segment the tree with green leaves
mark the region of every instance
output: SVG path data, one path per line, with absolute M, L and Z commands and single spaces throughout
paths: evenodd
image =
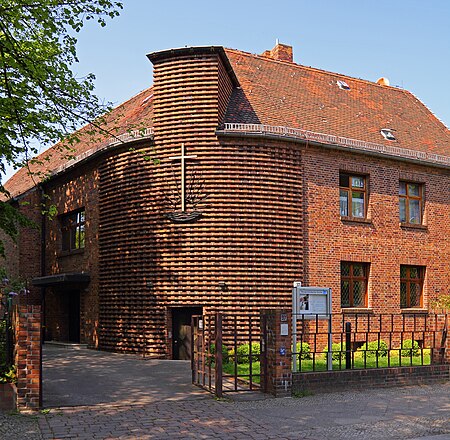
M 63 139 L 68 139 L 59 148 L 69 148 L 77 139 L 69 136 L 84 124 L 100 125 L 98 117 L 109 109 L 93 94 L 95 77 L 91 74 L 83 78 L 77 78 L 71 69 L 77 61 L 76 36 L 87 20 L 96 20 L 101 26 L 105 26 L 107 19 L 117 17 L 122 6 L 120 2 L 108 0 L 0 0 L 0 173 L 4 174 L 6 164 L 19 168 L 27 165 L 40 149 L 55 144 Z M 13 238 L 18 234 L 18 225 L 28 225 L 27 220 L 2 200 L 0 206 L 0 229 Z M 1 184 L 0 191 L 5 198 L 9 195 Z M 0 254 L 4 250 L 0 244 Z

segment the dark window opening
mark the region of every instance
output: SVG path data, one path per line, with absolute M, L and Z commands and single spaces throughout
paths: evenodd
M 423 307 L 423 302 L 422 296 L 425 268 L 420 266 L 416 266 L 400 265 L 400 308 L 408 308 Z
M 367 307 L 368 302 L 367 299 L 367 291 L 369 267 L 369 263 L 351 262 L 341 262 L 341 307 Z
M 79 249 L 83 249 L 85 246 L 85 213 L 84 209 L 79 211 L 73 212 L 62 216 L 61 219 L 62 245 L 62 251 L 71 251 Z

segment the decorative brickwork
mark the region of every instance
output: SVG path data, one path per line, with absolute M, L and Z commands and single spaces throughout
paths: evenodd
M 142 154 L 127 149 L 110 156 L 100 167 L 100 224 L 99 231 L 100 253 L 100 296 L 101 348 L 117 350 L 146 351 L 150 354 L 169 357 L 171 348 L 166 325 L 166 307 L 201 306 L 205 313 L 220 311 L 226 313 L 244 310 L 258 315 L 260 307 L 279 307 L 290 303 L 290 278 L 301 279 L 302 218 L 300 166 L 301 156 L 298 150 L 280 142 L 219 142 L 210 128 L 218 125 L 217 103 L 218 81 L 223 83 L 219 99 L 223 104 L 231 90 L 231 80 L 226 78 L 221 59 L 214 55 L 188 59 L 183 58 L 157 63 L 155 67 L 155 150 L 161 164 L 156 166 L 142 159 Z M 180 169 L 167 158 L 179 154 L 181 141 L 185 142 L 187 154 L 197 154 L 197 161 L 188 164 L 187 181 L 196 173 L 204 182 L 203 190 L 209 196 L 201 208 L 204 215 L 200 221 L 190 224 L 173 224 L 166 217 L 165 196 L 173 191 Z M 169 81 L 178 81 L 184 86 L 168 94 Z M 227 283 L 226 291 L 219 288 L 219 280 Z M 183 95 L 191 105 L 188 112 Z M 152 148 L 144 142 L 140 148 Z
M 83 250 L 62 254 L 59 219 L 45 222 L 43 238 L 37 230 L 23 232 L 18 248 L 8 247 L 13 272 L 30 280 L 38 276 L 76 272 L 89 272 L 89 285 L 77 286 L 62 284 L 45 288 L 47 338 L 70 339 L 62 295 L 75 288 L 80 296 L 80 341 L 102 349 L 143 353 L 157 357 L 172 357 L 172 308 L 198 307 L 206 314 L 218 312 L 258 315 L 261 309 L 290 308 L 292 281 L 301 281 L 303 285 L 332 287 L 334 313 L 341 313 L 340 261 L 369 263 L 367 313 L 426 314 L 435 297 L 448 291 L 450 283 L 450 193 L 441 189 L 450 187 L 447 161 L 450 156 L 448 131 L 408 92 L 358 79 L 344 77 L 351 89 L 342 91 L 335 82 L 342 76 L 292 63 L 292 47 L 279 45 L 262 57 L 220 47 L 185 48 L 149 54 L 154 67 L 154 86 L 132 98 L 108 115 L 107 127 L 123 132 L 148 127 L 144 138 L 125 136 L 126 145 L 83 137 L 77 148 L 78 159 L 69 166 L 59 155 L 52 156 L 48 168 L 57 173 L 43 185 L 61 214 L 84 207 L 86 212 L 86 244 Z M 363 174 L 367 182 L 367 218 L 352 221 L 340 217 L 339 172 Z M 425 266 L 423 309 L 400 309 L 400 265 Z M 399 224 L 399 180 L 421 183 L 424 189 L 423 225 Z M 180 212 L 180 165 L 169 159 L 181 153 L 181 144 L 185 144 L 186 154 L 197 156 L 187 164 L 186 185 L 206 197 L 197 207 L 187 199 L 185 217 L 195 209 L 201 214 L 196 221 L 175 224 L 169 216 Z M 12 178 L 12 193 L 31 203 L 21 208 L 40 224 L 39 191 L 33 188 L 24 170 Z M 224 131 L 227 123 L 279 126 L 323 135 L 305 138 L 255 129 L 252 133 Z M 398 141 L 384 140 L 379 130 L 392 120 Z M 378 145 L 377 149 L 361 152 L 351 148 L 369 143 Z M 40 302 L 40 289 L 34 289 L 29 299 L 34 303 Z M 428 165 L 422 161 L 437 153 L 442 160 Z M 157 157 L 159 166 L 147 159 Z M 341 136 L 339 146 L 332 141 Z
M 41 405 L 41 361 L 41 307 L 37 305 L 20 305 L 15 307 L 13 317 L 13 323 L 15 335 L 15 364 L 17 368 L 17 405 L 18 409 L 33 410 L 39 409 Z

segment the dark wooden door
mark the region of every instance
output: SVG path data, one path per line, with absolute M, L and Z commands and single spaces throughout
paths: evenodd
M 184 307 L 182 308 L 173 308 L 172 311 L 173 337 L 173 359 L 184 360 L 191 360 L 191 323 L 193 315 L 202 315 L 202 308 L 194 307 Z
M 80 342 L 80 291 L 71 291 L 67 293 L 68 305 L 68 336 L 69 342 L 78 343 Z

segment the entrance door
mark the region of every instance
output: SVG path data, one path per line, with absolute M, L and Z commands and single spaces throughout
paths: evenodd
M 67 293 L 67 299 L 68 321 L 68 342 L 79 343 L 80 341 L 80 291 L 71 291 Z
M 184 360 L 191 360 L 191 323 L 193 315 L 202 315 L 202 307 L 184 307 L 182 308 L 172 308 L 173 344 L 173 359 Z

